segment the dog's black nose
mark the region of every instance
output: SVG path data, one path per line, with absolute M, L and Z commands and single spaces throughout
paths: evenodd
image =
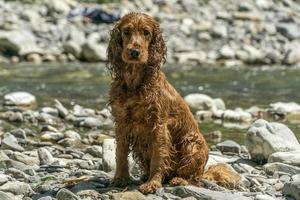
M 141 54 L 140 53 L 139 49 L 130 49 L 129 53 L 132 58 L 139 58 L 137 57 Z

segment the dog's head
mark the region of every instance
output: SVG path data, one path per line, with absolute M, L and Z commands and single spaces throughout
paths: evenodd
M 130 13 L 121 18 L 115 25 L 110 34 L 110 38 L 109 45 L 107 50 L 108 60 L 110 65 L 110 69 L 114 72 L 123 64 L 139 64 L 151 66 L 159 66 L 163 62 L 165 62 L 166 56 L 166 46 L 162 36 L 162 33 L 158 22 L 154 19 L 148 15 L 143 13 Z

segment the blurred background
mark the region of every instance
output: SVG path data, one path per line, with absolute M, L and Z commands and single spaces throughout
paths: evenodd
M 6 1 L 0 0 L 0 109 L 4 113 L 12 103 L 6 101 L 16 92 L 23 91 L 31 94 L 36 98 L 37 110 L 43 112 L 42 108 L 52 106 L 56 98 L 69 109 L 74 109 L 74 105 L 100 110 L 106 106 L 108 92 L 110 85 L 110 77 L 105 68 L 107 41 L 113 23 L 126 13 L 134 11 L 146 12 L 154 17 L 160 22 L 168 48 L 167 62 L 163 68 L 169 80 L 187 101 L 192 108 L 198 121 L 201 122 L 201 129 L 213 143 L 229 138 L 242 143 L 246 131 L 252 121 L 258 118 L 263 118 L 282 121 L 291 128 L 300 139 L 300 95 L 299 91 L 300 81 L 300 3 L 292 0 L 160 0 L 87 0 L 83 1 L 67 0 L 32 0 Z M 214 113 L 214 108 L 221 112 Z M 21 95 L 17 98 L 27 98 Z M 193 107 L 195 102 L 200 104 Z

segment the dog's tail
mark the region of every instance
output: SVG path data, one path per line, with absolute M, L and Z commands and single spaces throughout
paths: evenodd
M 232 169 L 228 164 L 221 163 L 219 164 L 210 166 L 206 172 L 204 173 L 202 178 L 214 182 L 219 185 L 225 187 L 229 189 L 234 189 L 238 187 L 241 179 L 241 176 Z

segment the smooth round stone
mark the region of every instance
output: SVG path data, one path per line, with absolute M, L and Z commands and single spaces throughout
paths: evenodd
M 33 106 L 37 104 L 36 97 L 29 93 L 25 92 L 14 92 L 12 93 L 6 94 L 4 97 L 4 105 L 7 106 L 16 106 L 25 107 L 29 107 Z

